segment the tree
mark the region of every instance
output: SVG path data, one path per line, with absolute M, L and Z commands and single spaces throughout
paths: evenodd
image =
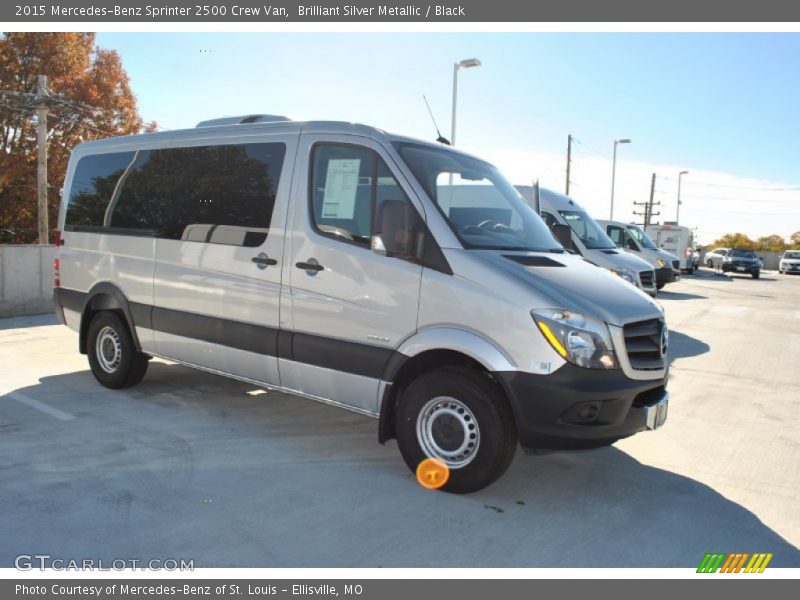
M 783 252 L 788 248 L 784 238 L 778 235 L 772 235 L 760 237 L 756 242 L 756 250 L 771 252 Z
M 116 51 L 96 47 L 94 33 L 7 33 L 0 37 L 0 215 L 0 242 L 29 243 L 36 241 L 36 116 L 23 94 L 35 94 L 38 74 L 48 76 L 48 92 L 70 99 L 69 103 L 58 102 L 51 107 L 48 122 L 48 200 L 50 228 L 55 230 L 60 197 L 58 191 L 62 188 L 70 152 L 80 142 L 112 136 L 131 134 L 154 129 L 155 123 L 145 125 L 138 113 L 137 104 L 119 55 Z
M 790 237 L 790 242 L 792 249 L 800 249 L 800 231 L 798 231 L 793 233 Z
M 752 249 L 756 249 L 756 242 L 755 242 L 743 233 L 735 233 L 731 234 L 726 234 L 714 242 L 711 247 L 713 248 L 718 247 L 735 248 Z

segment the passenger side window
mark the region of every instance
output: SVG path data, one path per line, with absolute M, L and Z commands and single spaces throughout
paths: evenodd
M 333 144 L 317 144 L 313 151 L 311 182 L 311 214 L 314 227 L 324 236 L 370 248 L 376 235 L 375 249 L 385 251 L 387 255 L 405 258 L 421 258 L 425 234 L 425 226 L 417 211 L 388 167 L 373 151 L 363 147 Z
M 311 189 L 312 213 L 315 227 L 323 235 L 369 247 L 370 246 L 373 210 L 373 183 L 376 177 L 377 158 L 371 150 L 363 147 L 344 145 L 323 144 L 315 146 L 313 153 L 313 169 Z
M 556 218 L 551 213 L 545 212 L 541 212 L 541 216 L 548 228 L 552 231 L 553 226 L 558 222 Z
M 620 227 L 614 226 L 607 226 L 607 232 L 609 236 L 616 245 L 619 246 L 623 245 L 624 241 L 624 236 L 623 231 Z
M 134 162 L 122 177 L 121 191 L 112 199 L 104 221 L 105 227 L 152 231 L 159 238 L 251 247 L 263 245 L 268 235 L 285 153 L 285 143 L 255 143 L 146 150 L 137 152 Z

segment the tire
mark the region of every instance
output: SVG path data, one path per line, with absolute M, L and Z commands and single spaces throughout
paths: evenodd
M 753 279 L 758 279 L 760 276 L 760 271 L 754 271 L 756 272 L 752 272 L 751 275 Z
M 119 389 L 133 386 L 140 382 L 146 373 L 149 356 L 137 351 L 128 327 L 116 312 L 102 311 L 95 314 L 89 326 L 87 337 L 87 350 L 90 367 L 96 380 L 105 387 L 112 389 Z
M 666 284 L 665 283 L 661 283 L 656 285 L 658 291 L 664 288 Z
M 420 462 L 427 458 L 438 458 L 450 467 L 448 480 L 441 489 L 453 493 L 469 493 L 482 489 L 497 480 L 509 468 L 517 447 L 517 434 L 511 409 L 501 389 L 486 374 L 460 367 L 447 367 L 426 373 L 411 382 L 401 393 L 397 410 L 397 437 L 399 449 L 408 467 L 415 472 Z M 471 450 L 470 439 L 476 444 Z

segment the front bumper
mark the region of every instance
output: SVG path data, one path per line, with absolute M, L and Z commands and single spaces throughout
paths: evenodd
M 760 266 L 756 263 L 757 264 L 747 263 L 738 263 L 722 262 L 721 268 L 723 272 L 732 272 L 749 273 L 751 274 L 760 271 Z
M 673 270 L 671 266 L 666 265 L 662 267 L 655 270 L 656 276 L 656 280 L 657 286 L 662 286 L 668 283 L 671 283 L 679 280 L 679 275 Z
M 581 368 L 567 363 L 549 376 L 513 371 L 495 373 L 510 400 L 515 417 L 520 441 L 523 448 L 565 450 L 588 449 L 607 445 L 617 440 L 659 425 L 656 418 L 665 419 L 665 408 L 660 411 L 655 407 L 660 403 L 664 406 L 668 397 L 666 390 L 666 378 L 653 380 L 631 380 L 619 369 L 606 370 Z

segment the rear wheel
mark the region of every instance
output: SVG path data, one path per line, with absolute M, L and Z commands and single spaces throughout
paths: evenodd
M 96 314 L 89 325 L 87 341 L 88 358 L 93 375 L 101 385 L 113 389 L 118 389 L 132 386 L 140 382 L 146 373 L 149 356 L 137 351 L 128 327 L 117 313 L 110 311 L 103 311 Z
M 402 391 L 397 411 L 397 438 L 400 451 L 409 468 L 414 472 L 425 458 L 437 459 L 449 467 L 449 478 L 441 489 L 455 493 L 469 493 L 486 487 L 499 478 L 508 468 L 516 451 L 517 435 L 511 410 L 502 391 L 487 375 L 466 368 L 448 367 L 426 373 L 412 382 Z
M 751 273 L 752 277 L 752 278 L 757 279 L 760 277 L 760 271 L 755 271 Z
M 706 263 L 706 266 L 709 268 L 713 268 L 713 263 L 711 259 L 708 259 Z

